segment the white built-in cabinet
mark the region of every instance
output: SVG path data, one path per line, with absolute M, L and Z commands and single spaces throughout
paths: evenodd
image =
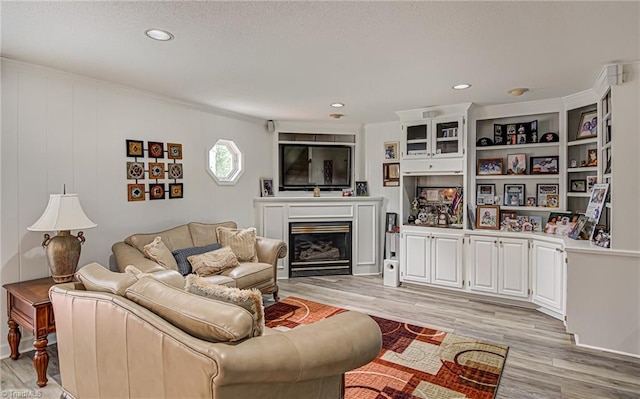
M 401 261 L 400 274 L 401 281 L 424 283 L 450 287 L 461 288 L 463 284 L 462 256 L 463 242 L 463 235 L 424 231 L 405 231 L 401 235 L 402 244 L 400 260 Z
M 532 301 L 541 306 L 542 310 L 554 317 L 562 319 L 565 313 L 565 286 L 566 264 L 566 254 L 561 244 L 553 243 L 540 240 L 533 240 L 532 249 L 532 297 Z
M 469 263 L 469 286 L 470 290 L 523 298 L 528 298 L 529 281 L 528 277 L 529 271 L 529 241 L 525 239 L 484 236 L 470 236 L 468 263 Z

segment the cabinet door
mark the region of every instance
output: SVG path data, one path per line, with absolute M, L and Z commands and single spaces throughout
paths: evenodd
M 372 269 L 376 267 L 378 261 L 377 257 L 378 253 L 378 235 L 379 229 L 377 225 L 377 210 L 378 208 L 376 204 L 357 204 L 355 208 L 357 222 L 355 226 L 356 257 L 354 274 L 374 271 L 365 269 Z
M 562 318 L 564 314 L 564 252 L 561 245 L 537 241 L 533 242 L 533 257 L 532 261 L 533 269 L 533 302 L 553 312 L 556 318 Z
M 403 233 L 402 238 L 401 273 L 401 280 L 428 283 L 430 282 L 430 272 L 429 268 L 431 255 L 430 238 L 429 234 Z
M 498 238 L 473 236 L 470 239 L 469 270 L 470 268 L 470 289 L 476 291 L 497 293 L 498 269 Z
M 431 265 L 432 276 L 431 281 L 434 284 L 452 287 L 461 288 L 463 284 L 462 275 L 462 237 L 457 235 L 443 234 L 432 234 L 431 245 L 432 250 Z
M 432 120 L 432 145 L 431 156 L 435 158 L 442 158 L 461 157 L 463 154 L 463 135 L 464 137 L 463 120 L 462 116 L 457 118 L 444 118 Z
M 422 159 L 430 157 L 431 150 L 430 141 L 431 128 L 430 121 L 426 120 L 427 121 L 409 122 L 403 124 L 402 159 Z
M 518 239 L 503 238 L 499 240 L 499 248 L 498 293 L 506 295 L 522 297 L 528 297 L 528 265 L 529 261 L 528 244 L 528 240 Z

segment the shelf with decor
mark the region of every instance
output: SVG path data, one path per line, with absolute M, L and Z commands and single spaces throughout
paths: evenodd
M 598 147 L 599 139 L 597 102 L 593 102 L 594 98 L 583 98 L 583 105 L 566 111 L 567 124 L 567 144 L 566 151 L 567 167 L 566 171 L 567 187 L 567 209 L 580 213 L 586 212 L 590 196 L 589 191 L 593 185 L 599 182 L 598 171 Z
M 602 116 L 599 124 L 600 134 L 600 148 L 599 157 L 601 161 L 599 165 L 602 182 L 609 184 L 608 193 L 609 198 L 606 203 L 600 221 L 600 225 L 605 225 L 607 229 L 610 233 L 612 229 L 611 222 L 611 213 L 613 209 L 611 197 L 613 190 L 612 155 L 613 147 L 612 142 L 613 138 L 612 113 L 612 104 L 611 89 L 609 88 L 600 100 L 600 112 Z

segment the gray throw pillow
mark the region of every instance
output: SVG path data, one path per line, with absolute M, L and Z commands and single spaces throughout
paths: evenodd
M 190 263 L 187 258 L 193 255 L 197 255 L 216 250 L 222 247 L 220 244 L 215 243 L 206 246 L 196 247 L 190 247 L 178 250 L 171 251 L 178 265 L 178 269 L 183 276 L 185 276 L 192 273 L 192 267 Z

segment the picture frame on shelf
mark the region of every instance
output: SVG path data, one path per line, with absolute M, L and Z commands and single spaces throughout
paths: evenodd
M 401 184 L 399 183 L 400 177 L 400 163 L 383 163 L 383 187 L 397 187 Z
M 478 205 L 477 208 L 476 229 L 483 229 L 498 230 L 499 226 L 500 206 L 496 205 Z
M 494 145 L 502 145 L 506 144 L 505 131 L 503 125 L 498 124 L 494 124 L 494 139 L 493 141 Z
M 384 159 L 387 160 L 396 160 L 398 159 L 399 151 L 398 153 L 399 146 L 399 142 L 395 141 L 396 142 L 384 142 Z
M 559 206 L 558 201 L 559 188 L 559 184 L 537 184 L 536 187 L 537 207 L 545 207 L 556 208 Z M 555 206 L 552 204 L 555 199 Z M 555 198 L 551 196 L 555 196 Z
M 525 202 L 525 184 L 504 184 L 504 206 L 523 206 Z
M 526 154 L 522 153 L 516 154 L 507 154 L 507 175 L 511 175 L 513 174 L 518 175 L 522 175 L 526 174 L 527 165 L 526 162 Z
M 495 189 L 495 184 L 477 184 L 476 189 L 476 205 L 494 205 Z
M 593 175 L 589 176 L 586 176 L 586 192 L 587 192 L 591 193 L 593 190 L 593 186 L 598 183 L 598 180 L 597 175 Z
M 503 231 L 513 231 L 517 224 L 517 219 L 518 217 L 517 212 L 509 210 L 500 210 L 500 224 L 499 229 Z
M 538 215 L 532 215 L 530 216 L 529 217 L 529 222 L 531 223 L 533 232 L 541 232 L 542 230 L 542 217 Z
M 591 110 L 593 111 L 582 112 L 580 119 L 580 123 L 578 127 L 578 131 L 575 139 L 585 139 L 595 137 L 597 136 L 597 110 Z
M 261 197 L 272 197 L 274 196 L 273 185 L 273 179 L 267 178 L 261 178 L 260 181 L 261 193 Z
M 529 196 L 531 197 L 527 197 L 526 206 L 529 207 L 536 207 L 537 205 L 536 197 L 534 196 Z
M 587 152 L 587 166 L 597 166 L 598 162 L 597 149 L 588 149 Z
M 416 190 L 416 198 L 421 202 L 426 203 L 449 204 L 453 204 L 454 199 L 456 198 L 457 188 L 455 187 L 430 187 L 418 186 Z
M 504 158 L 487 158 L 485 159 L 478 159 L 477 166 L 477 175 L 502 175 L 504 168 Z
M 530 156 L 530 174 L 559 174 L 559 169 L 558 165 L 559 163 L 559 156 Z
M 368 182 L 366 181 L 357 181 L 355 182 L 356 188 L 356 196 L 367 196 L 369 195 L 368 186 Z
M 587 192 L 587 180 L 585 179 L 577 179 L 573 180 L 573 178 L 570 182 L 570 192 Z

